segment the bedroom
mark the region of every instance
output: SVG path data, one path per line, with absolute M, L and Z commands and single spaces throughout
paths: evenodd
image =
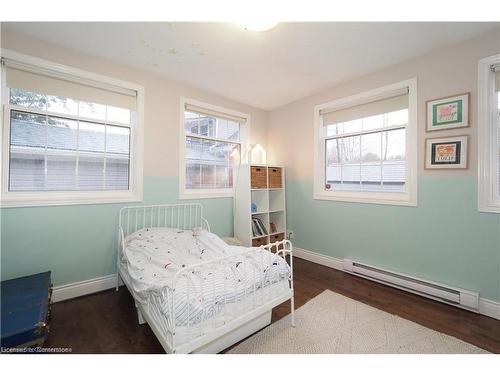
M 1 253 L 2 307 L 2 352 L 35 347 L 80 353 L 187 353 L 196 352 L 248 354 L 374 353 L 453 354 L 500 353 L 500 210 L 499 187 L 500 22 L 283 22 L 256 27 L 228 22 L 34 22 L 1 21 L 2 86 L 2 174 Z M 32 339 L 18 342 L 12 338 L 24 315 L 15 312 L 23 291 L 12 293 L 13 306 L 3 300 L 9 285 L 31 275 L 44 275 L 52 299 L 42 301 L 45 326 Z

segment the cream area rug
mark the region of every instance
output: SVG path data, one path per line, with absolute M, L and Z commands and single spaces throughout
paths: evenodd
M 228 352 L 229 354 L 302 353 L 306 354 L 319 353 L 427 353 L 431 354 L 444 353 L 489 353 L 481 349 L 458 339 L 438 332 L 397 316 L 385 312 L 331 291 L 326 290 L 303 306 L 296 310 L 296 328 L 290 327 L 290 315 L 272 324 L 249 338 Z

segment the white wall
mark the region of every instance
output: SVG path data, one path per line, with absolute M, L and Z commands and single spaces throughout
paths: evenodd
M 1 38 L 1 47 L 48 60 L 143 85 L 145 89 L 144 176 L 178 176 L 179 133 L 180 129 L 179 117 L 180 101 L 181 96 L 187 97 L 251 114 L 251 122 L 250 143 L 260 143 L 267 149 L 267 128 L 268 112 L 201 90 L 146 72 L 87 55 L 23 35 L 14 33 L 3 28 Z
M 313 122 L 313 109 L 315 105 L 415 77 L 418 79 L 419 175 L 457 175 L 462 174 L 477 175 L 477 64 L 480 59 L 500 52 L 500 28 L 467 41 L 446 47 L 441 50 L 421 57 L 336 86 L 317 94 L 294 102 L 270 112 L 269 119 L 269 136 L 268 141 L 270 145 L 268 156 L 272 162 L 281 163 L 288 167 L 288 176 L 301 179 L 312 178 L 313 170 L 313 145 L 314 141 Z M 465 92 L 471 92 L 471 127 L 454 130 L 425 133 L 425 101 Z M 471 136 L 469 140 L 469 169 L 465 171 L 456 170 L 452 171 L 424 170 L 425 138 L 446 136 L 466 133 Z M 369 64 L 369 56 L 365 62 Z

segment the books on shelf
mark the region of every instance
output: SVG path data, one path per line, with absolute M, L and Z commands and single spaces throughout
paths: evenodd
M 260 218 L 255 217 L 253 218 L 252 219 L 252 225 L 253 237 L 262 236 L 268 235 L 268 232 L 264 224 Z

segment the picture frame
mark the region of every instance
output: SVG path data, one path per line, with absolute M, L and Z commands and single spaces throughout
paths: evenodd
M 426 152 L 425 169 L 468 169 L 468 135 L 459 135 L 461 136 L 456 136 L 441 138 L 426 138 Z
M 450 129 L 461 128 L 470 126 L 470 114 L 469 110 L 470 98 L 470 92 L 426 101 L 426 130 L 429 132 Z

